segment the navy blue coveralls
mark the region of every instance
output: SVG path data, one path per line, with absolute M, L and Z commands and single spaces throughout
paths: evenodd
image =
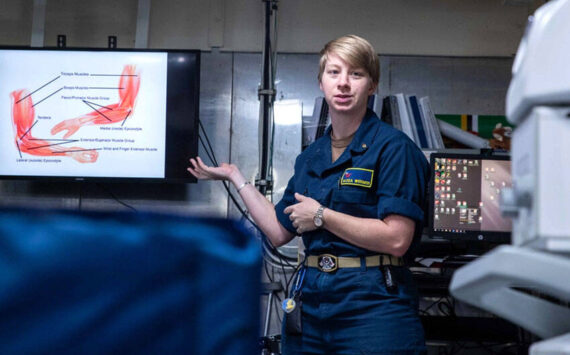
M 429 168 L 424 155 L 410 139 L 400 131 L 380 121 L 373 111 L 368 110 L 351 143 L 337 160 L 331 164 L 331 151 L 330 126 L 323 135 L 296 158 L 293 176 L 289 182 L 282 199 L 276 206 L 277 219 L 290 233 L 297 233 L 288 215 L 283 212 L 284 208 L 297 202 L 294 197 L 295 192 L 311 197 L 330 209 L 357 217 L 382 219 L 391 214 L 406 216 L 416 221 L 416 231 L 412 247 L 418 243 L 423 219 Z M 283 355 L 312 353 L 319 354 L 413 354 L 426 352 L 422 326 L 419 320 L 417 292 L 408 268 L 391 266 L 392 276 L 397 284 L 396 290 L 389 291 L 385 285 L 382 270 L 378 267 L 368 268 L 364 265 L 360 268 L 342 268 L 330 273 L 322 272 L 315 268 L 307 268 L 302 289 L 302 335 L 283 334 Z M 319 229 L 302 234 L 307 255 L 332 254 L 338 256 L 364 256 L 377 254 L 344 241 L 325 229 Z

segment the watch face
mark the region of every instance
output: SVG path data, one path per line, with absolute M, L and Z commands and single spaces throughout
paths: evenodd
M 319 217 L 314 217 L 314 223 L 316 227 L 321 227 L 323 223 L 322 219 Z

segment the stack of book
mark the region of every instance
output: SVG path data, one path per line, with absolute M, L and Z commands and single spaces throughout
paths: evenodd
M 381 120 L 402 131 L 421 148 L 426 149 L 445 149 L 439 125 L 431 106 L 428 96 L 419 99 L 414 95 L 405 95 L 401 93 L 384 97 L 382 101 L 381 109 L 376 110 L 380 115 Z

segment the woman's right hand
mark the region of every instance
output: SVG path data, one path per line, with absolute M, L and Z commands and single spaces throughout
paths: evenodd
M 231 180 L 233 175 L 239 174 L 238 168 L 233 164 L 222 163 L 219 167 L 212 167 L 208 166 L 202 161 L 200 157 L 190 158 L 190 165 L 187 169 L 190 173 L 198 179 L 205 180 Z

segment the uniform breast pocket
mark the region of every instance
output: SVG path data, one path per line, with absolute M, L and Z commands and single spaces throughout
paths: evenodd
M 334 190 L 332 197 L 333 210 L 343 213 L 358 217 L 370 218 L 374 218 L 377 216 L 376 209 L 376 204 L 377 200 L 374 194 L 366 189 L 355 187 L 346 187 L 344 186 L 339 189 Z

